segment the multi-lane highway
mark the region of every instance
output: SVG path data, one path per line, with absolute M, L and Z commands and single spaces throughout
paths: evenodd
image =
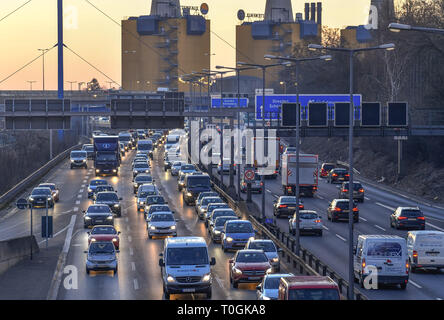
M 367 234 L 397 235 L 405 238 L 408 232 L 404 230 L 398 230 L 390 228 L 389 219 L 390 214 L 399 206 L 419 206 L 426 217 L 426 230 L 433 230 L 444 231 L 444 210 L 424 203 L 418 203 L 399 193 L 395 194 L 362 182 L 366 196 L 364 203 L 358 203 L 360 214 L 360 223 L 355 224 L 354 231 L 355 243 L 358 235 Z M 332 222 L 327 219 L 327 207 L 331 200 L 338 197 L 338 184 L 328 184 L 325 179 L 319 179 L 319 190 L 314 198 L 303 198 L 305 209 L 310 210 L 316 210 L 323 218 L 324 228 L 323 237 L 311 236 L 301 236 L 301 245 L 323 261 L 332 268 L 346 280 L 348 276 L 348 222 Z M 425 271 L 419 270 L 414 274 L 410 274 L 410 279 L 406 290 L 401 290 L 397 287 L 385 287 L 380 290 L 370 290 L 360 289 L 369 299 L 397 299 L 401 300 L 414 299 L 444 299 L 444 271 Z M 275 179 L 265 180 L 266 200 L 266 218 L 273 218 L 273 201 L 283 194 L 280 175 Z M 283 218 L 276 221 L 280 229 L 288 233 L 288 220 Z M 252 200 L 260 209 L 262 201 L 262 194 L 252 194 Z M 224 174 L 224 183 L 227 187 L 229 183 L 229 176 Z M 213 175 L 220 177 L 214 168 Z M 246 195 L 242 194 L 243 199 L 246 199 Z M 358 176 L 354 181 L 360 181 Z M 235 185 L 238 178 L 235 176 Z

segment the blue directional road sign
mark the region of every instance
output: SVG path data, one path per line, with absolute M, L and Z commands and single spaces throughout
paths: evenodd
M 301 120 L 307 120 L 307 107 L 309 103 L 318 103 L 327 102 L 329 110 L 334 110 L 334 103 L 339 102 L 350 102 L 350 94 L 300 94 L 299 98 L 301 106 Z M 265 95 L 265 119 L 266 121 L 270 120 L 270 115 L 272 120 L 277 120 L 279 109 L 283 103 L 296 103 L 296 95 L 273 95 Z M 262 120 L 262 107 L 263 95 L 257 95 L 255 99 L 256 111 L 256 120 Z M 359 109 L 362 103 L 362 95 L 357 94 L 353 96 L 355 109 L 355 117 L 360 116 Z M 332 112 L 329 112 L 329 120 L 333 119 L 334 115 Z
M 238 99 L 236 98 L 223 98 L 223 108 L 236 108 L 238 107 Z M 221 106 L 221 99 L 219 98 L 212 98 L 211 103 L 212 108 L 220 108 Z M 241 108 L 247 108 L 248 106 L 248 99 L 246 98 L 240 98 L 239 101 L 240 105 L 239 106 Z

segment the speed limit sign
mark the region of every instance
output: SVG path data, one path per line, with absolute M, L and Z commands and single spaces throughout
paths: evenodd
M 247 169 L 245 172 L 244 177 L 245 181 L 254 181 L 255 173 L 255 171 L 251 169 Z

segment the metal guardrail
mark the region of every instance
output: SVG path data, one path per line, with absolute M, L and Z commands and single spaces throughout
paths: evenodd
M 212 186 L 222 197 L 226 199 L 228 203 L 234 210 L 239 212 L 250 220 L 256 229 L 261 232 L 261 234 L 274 242 L 278 247 L 282 249 L 282 258 L 284 259 L 303 275 L 317 275 L 328 276 L 334 280 L 338 285 L 340 292 L 343 296 L 347 296 L 348 288 L 348 282 L 332 269 L 321 261 L 320 259 L 306 249 L 301 247 L 299 256 L 295 253 L 295 239 L 291 238 L 289 234 L 282 232 L 275 225 L 264 225 L 259 221 L 249 212 L 247 208 L 241 208 L 238 202 L 232 199 L 220 186 L 220 182 L 217 177 L 213 177 Z M 357 289 L 354 290 L 356 300 L 368 300 L 368 298 Z
M 0 209 L 5 208 L 16 196 L 22 192 L 33 183 L 39 179 L 40 179 L 46 174 L 53 168 L 60 163 L 69 155 L 72 150 L 75 150 L 81 147 L 81 143 L 77 145 L 72 147 L 64 151 L 55 157 L 43 166 L 34 172 L 17 184 L 4 194 L 0 198 Z

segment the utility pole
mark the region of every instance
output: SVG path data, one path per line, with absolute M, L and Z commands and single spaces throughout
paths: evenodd
M 43 73 L 42 71 L 43 76 L 42 76 L 43 78 L 43 82 L 42 80 L 43 86 L 43 91 L 45 91 L 45 54 L 51 49 L 39 49 L 37 50 L 42 52 L 43 68 Z

